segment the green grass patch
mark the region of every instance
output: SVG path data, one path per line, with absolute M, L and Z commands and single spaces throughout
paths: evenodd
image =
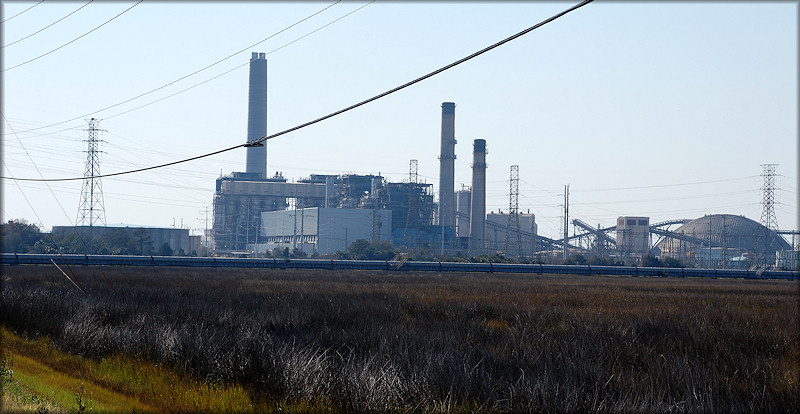
M 18 394 L 23 396 L 27 389 L 32 403 L 17 408 L 24 409 L 42 406 L 41 402 L 52 401 L 48 410 L 59 407 L 78 412 L 82 408 L 102 412 L 159 412 L 163 411 L 192 412 L 200 411 L 239 412 L 252 410 L 252 404 L 243 389 L 237 386 L 213 386 L 189 379 L 159 365 L 122 356 L 104 358 L 98 361 L 64 353 L 51 346 L 46 339 L 26 340 L 2 328 L 5 359 L 11 361 L 14 385 L 10 385 L 9 390 L 19 389 Z

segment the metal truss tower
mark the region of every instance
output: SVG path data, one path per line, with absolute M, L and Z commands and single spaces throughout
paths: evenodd
M 762 164 L 763 171 L 761 176 L 765 179 L 761 189 L 763 192 L 762 203 L 762 213 L 760 223 L 770 229 L 777 231 L 778 227 L 775 215 L 774 204 L 775 177 L 777 164 Z
M 761 257 L 758 263 L 767 266 L 770 264 L 769 252 L 774 241 L 772 238 L 773 232 L 778 230 L 774 207 L 775 173 L 777 164 L 762 164 L 762 176 L 764 180 L 762 188 L 762 212 L 760 222 L 764 227 L 764 234 L 756 238 L 761 240 L 759 252 L 758 253 Z
M 98 127 L 100 120 L 92 118 L 87 120 L 88 124 L 88 144 L 86 164 L 82 188 L 81 197 L 76 225 L 91 227 L 98 224 L 105 226 L 106 222 L 100 174 L 100 166 L 99 135 L 101 131 Z
M 513 253 L 521 258 L 522 254 L 521 231 L 519 217 L 519 165 L 511 165 L 510 170 L 509 213 L 506 229 L 506 234 L 504 246 L 504 250 L 505 254 Z
M 419 219 L 420 215 L 419 210 L 420 206 L 417 188 L 418 180 L 418 160 L 412 159 L 409 166 L 409 185 L 408 183 L 409 197 L 407 207 L 407 216 L 404 234 L 404 242 L 408 248 L 412 245 L 416 246 L 418 238 L 419 226 Z M 409 236 L 409 232 L 413 230 L 413 235 Z

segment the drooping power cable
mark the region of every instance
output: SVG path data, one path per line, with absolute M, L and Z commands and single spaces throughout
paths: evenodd
M 323 121 L 382 98 L 420 82 L 461 64 L 520 37 L 575 10 L 592 2 L 594 0 L 585 0 L 580 3 L 496 43 L 481 50 L 404 84 L 345 108 L 316 119 L 280 132 L 253 140 L 246 143 L 237 145 L 205 154 L 158 165 L 114 173 L 100 175 L 92 177 L 81 177 L 46 179 L 12 178 L 19 181 L 72 181 L 90 178 L 102 178 L 135 173 L 166 167 L 208 157 L 243 147 L 257 146 L 266 141 L 306 127 Z M 13 179 L 3 175 L 2 179 Z
M 0 72 L 5 72 L 10 70 L 24 65 L 39 59 L 52 53 L 84 37 L 124 14 L 142 2 L 144 0 L 139 0 L 139 1 L 127 9 L 108 20 L 96 27 L 74 39 L 60 46 L 43 54 L 29 60 L 13 66 L 0 70 Z
M 50 127 L 85 118 L 94 114 L 113 108 L 117 107 L 145 96 L 165 88 L 208 69 L 272 38 L 309 19 L 327 10 L 342 1 L 338 0 L 337 1 L 310 15 L 289 25 L 261 40 L 212 63 L 202 68 L 158 87 L 117 103 L 86 114 L 81 115 L 70 119 L 47 125 L 22 131 L 20 133 L 33 131 Z M 222 75 L 218 75 L 211 79 L 214 79 Z M 240 67 L 245 65 L 241 65 L 237 67 Z
M 63 17 L 37 31 L 8 44 L 0 46 L 0 49 L 7 47 L 22 41 L 31 37 L 62 21 L 90 4 L 94 0 L 90 0 L 90 1 Z
M 44 0 L 42 0 L 37 3 L 24 10 L 17 14 L 6 19 L 1 22 L 0 23 L 4 23 L 28 11 L 40 4 L 44 2 Z

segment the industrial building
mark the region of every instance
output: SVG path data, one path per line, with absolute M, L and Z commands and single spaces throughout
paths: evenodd
M 793 247 L 776 232 L 754 221 L 742 216 L 727 214 L 715 214 L 701 217 L 687 222 L 675 230 L 665 235 L 654 245 L 662 257 L 673 257 L 697 266 L 727 268 L 748 268 L 761 263 L 773 264 L 777 257 L 781 257 L 781 251 L 791 251 Z M 792 258 L 788 254 L 783 257 Z
M 214 221 L 212 231 L 215 251 L 231 253 L 250 250 L 255 246 L 272 243 L 285 238 L 287 233 L 272 234 L 273 229 L 264 229 L 264 212 L 284 211 L 291 206 L 302 211 L 308 208 L 362 209 L 375 210 L 371 215 L 381 217 L 389 212 L 391 218 L 383 221 L 387 227 L 379 233 L 383 239 L 392 241 L 395 245 L 412 246 L 426 243 L 430 245 L 445 236 L 454 234 L 452 228 L 444 233 L 433 225 L 437 206 L 434 202 L 431 184 L 417 182 L 416 174 L 410 174 L 408 182 L 388 182 L 379 175 L 314 175 L 290 184 L 278 171 L 271 178 L 267 174 L 267 153 L 265 145 L 247 145 L 246 172 L 235 172 L 217 179 L 214 200 Z M 267 65 L 264 53 L 253 53 L 250 62 L 250 75 L 248 109 L 248 143 L 266 136 L 267 98 Z M 452 121 L 443 121 L 443 131 L 452 136 Z M 443 104 L 443 113 L 447 112 L 452 118 L 454 105 Z M 341 213 L 343 217 L 353 217 L 368 213 Z M 315 210 L 323 214 L 334 217 L 331 211 Z M 315 247 L 317 251 L 325 251 L 317 241 Z
M 509 213 L 499 212 L 490 212 L 486 217 L 486 246 L 489 251 L 498 252 L 503 252 L 508 255 L 515 256 L 532 256 L 536 251 L 537 241 L 536 243 L 537 227 L 535 220 L 535 215 L 531 213 L 517 213 L 519 224 L 519 230 L 513 223 L 513 219 Z
M 109 232 L 118 229 L 124 230 L 130 236 L 144 240 L 148 240 L 154 250 L 158 251 L 161 246 L 165 244 L 168 245 L 174 254 L 193 255 L 198 255 L 201 251 L 201 240 L 202 236 L 194 236 L 189 234 L 189 230 L 184 228 L 162 228 L 138 226 L 91 226 L 54 226 L 52 230 L 51 235 L 54 240 L 59 240 L 70 234 L 77 234 L 88 241 L 90 237 L 96 240 L 101 238 Z M 138 232 L 142 232 L 141 236 Z
M 271 250 L 288 248 L 291 252 L 297 251 L 310 255 L 324 255 L 346 250 L 350 243 L 358 239 L 391 241 L 392 215 L 391 210 L 326 208 L 314 207 L 276 211 L 262 212 L 263 225 L 261 231 L 265 242 L 256 247 L 255 253 L 260 254 Z
M 616 233 L 616 238 L 617 254 L 623 258 L 640 258 L 649 254 L 651 245 L 649 219 L 649 217 L 640 217 L 622 216 L 617 218 Z
M 572 220 L 576 232 L 568 236 L 568 215 L 565 207 L 564 238 L 556 240 L 538 235 L 535 213 L 519 213 L 518 166 L 511 165 L 509 212 L 486 213 L 487 144 L 485 139 L 474 139 L 471 186 L 455 191 L 455 102 L 442 102 L 441 113 L 438 201 L 434 197 L 433 185 L 418 180 L 416 160 L 411 160 L 408 180 L 390 182 L 379 174 L 314 174 L 291 183 L 278 172 L 268 176 L 266 141 L 259 145 L 254 142 L 267 135 L 267 65 L 264 53 L 253 53 L 250 64 L 246 171 L 233 173 L 216 179 L 212 233 L 215 251 L 222 254 L 263 253 L 276 247 L 323 255 L 345 250 L 356 239 L 390 241 L 395 247 L 416 248 L 425 247 L 450 253 L 467 251 L 474 255 L 503 253 L 509 256 L 534 256 L 543 251 L 564 251 L 595 256 L 615 257 L 628 263 L 638 262 L 647 256 L 676 258 L 688 265 L 715 267 L 747 267 L 767 262 L 780 267 L 796 267 L 797 253 L 778 233 L 744 217 L 719 214 L 692 220 L 672 220 L 653 224 L 645 216 L 620 216 L 612 227 L 592 226 L 578 219 Z M 683 226 L 673 231 L 668 228 L 676 223 Z

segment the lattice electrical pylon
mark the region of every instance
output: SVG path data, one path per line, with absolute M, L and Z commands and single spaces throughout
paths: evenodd
M 506 234 L 504 246 L 504 251 L 506 255 L 513 253 L 519 257 L 523 256 L 522 249 L 519 215 L 519 165 L 511 165 L 510 170 L 509 213 L 506 229 Z
M 419 228 L 419 219 L 420 215 L 419 210 L 419 197 L 417 188 L 418 180 L 418 160 L 412 159 L 409 166 L 409 196 L 407 208 L 407 215 L 406 226 L 404 234 L 404 241 L 407 247 L 413 243 L 414 247 L 418 244 Z M 409 237 L 409 233 L 413 228 L 413 233 L 412 237 Z
M 775 173 L 777 164 L 762 164 L 762 176 L 764 180 L 762 188 L 762 212 L 760 222 L 764 227 L 764 234 L 757 238 L 761 243 L 756 246 L 761 260 L 757 260 L 759 264 L 768 265 L 770 264 L 769 252 L 773 243 L 773 231 L 777 231 L 778 227 L 774 207 Z
M 101 131 L 98 127 L 100 120 L 92 118 L 87 120 L 88 124 L 88 141 L 87 157 L 80 202 L 76 225 L 82 225 L 91 227 L 98 224 L 106 225 L 106 221 L 104 209 L 104 205 L 100 175 L 100 166 L 99 135 Z

